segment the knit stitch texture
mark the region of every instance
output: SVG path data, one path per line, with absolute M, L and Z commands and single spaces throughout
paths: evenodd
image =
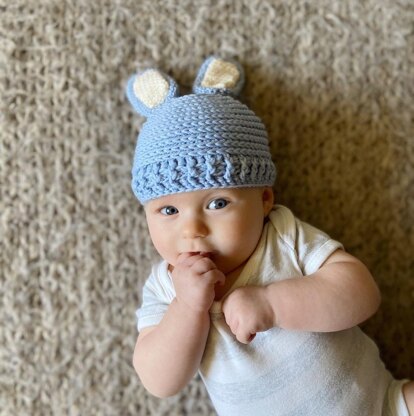
M 246 106 L 230 96 L 218 94 L 206 95 L 190 95 L 170 99 L 156 112 L 149 116 L 139 135 L 132 171 L 132 189 L 139 200 L 144 203 L 151 199 L 174 193 L 213 188 L 257 186 L 272 186 L 275 179 L 275 168 L 270 155 L 266 130 L 259 118 Z

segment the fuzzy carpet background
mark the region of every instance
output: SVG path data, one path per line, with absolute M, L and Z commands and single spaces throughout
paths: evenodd
M 129 189 L 130 171 L 136 136 L 143 119 L 133 113 L 124 96 L 125 81 L 137 69 L 156 64 L 188 90 L 203 59 L 213 52 L 238 59 L 246 69 L 245 100 L 267 124 L 278 175 L 276 190 L 278 202 L 288 205 L 302 219 L 316 225 L 344 243 L 347 250 L 367 263 L 384 295 L 380 312 L 363 327 L 379 346 L 386 365 L 398 377 L 414 377 L 414 192 L 414 120 L 414 4 L 408 0 L 233 1 L 229 0 L 182 1 L 126 0 L 102 1 L 0 1 L 0 342 L 0 415 L 215 415 L 201 381 L 197 377 L 180 395 L 160 401 L 144 391 L 130 363 L 137 334 L 134 312 L 140 302 L 140 291 L 156 255 L 148 237 L 143 211 Z

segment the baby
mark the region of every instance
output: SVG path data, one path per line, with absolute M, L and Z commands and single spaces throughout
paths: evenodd
M 380 302 L 379 291 L 369 271 L 359 260 L 344 251 L 343 246 L 324 233 L 296 218 L 288 208 L 275 204 L 272 188 L 276 175 L 269 149 L 265 127 L 259 118 L 236 98 L 244 85 L 244 72 L 237 62 L 213 56 L 206 60 L 200 69 L 191 94 L 179 97 L 177 82 L 158 70 L 150 69 L 133 76 L 128 82 L 127 95 L 134 109 L 148 118 L 138 137 L 132 172 L 132 190 L 144 207 L 152 242 L 164 261 L 154 265 L 143 290 L 143 302 L 137 313 L 139 333 L 133 359 L 134 367 L 145 387 L 158 398 L 177 394 L 199 370 L 218 415 L 268 415 L 345 416 L 414 415 L 414 382 L 395 380 L 381 362 L 377 347 L 357 326 L 376 312 Z

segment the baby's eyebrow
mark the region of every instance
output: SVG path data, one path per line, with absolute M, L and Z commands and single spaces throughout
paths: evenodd
M 168 207 L 172 207 L 176 208 L 176 204 L 170 203 L 164 203 L 156 205 L 157 210 L 158 209 Z

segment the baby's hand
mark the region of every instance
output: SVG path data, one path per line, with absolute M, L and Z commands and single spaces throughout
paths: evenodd
M 209 310 L 215 298 L 215 292 L 214 287 L 217 282 L 224 284 L 225 280 L 225 275 L 218 269 L 213 261 L 207 257 L 198 254 L 194 256 L 188 253 L 184 253 L 179 256 L 177 264 L 172 272 L 173 281 L 176 292 L 176 297 L 177 301 L 182 303 L 192 310 L 198 312 L 204 312 Z
M 223 311 L 226 322 L 239 342 L 247 344 L 254 339 L 256 332 L 262 332 L 274 327 L 274 316 L 272 308 L 266 296 L 266 288 L 257 286 L 247 286 L 236 289 L 225 298 L 223 305 Z

